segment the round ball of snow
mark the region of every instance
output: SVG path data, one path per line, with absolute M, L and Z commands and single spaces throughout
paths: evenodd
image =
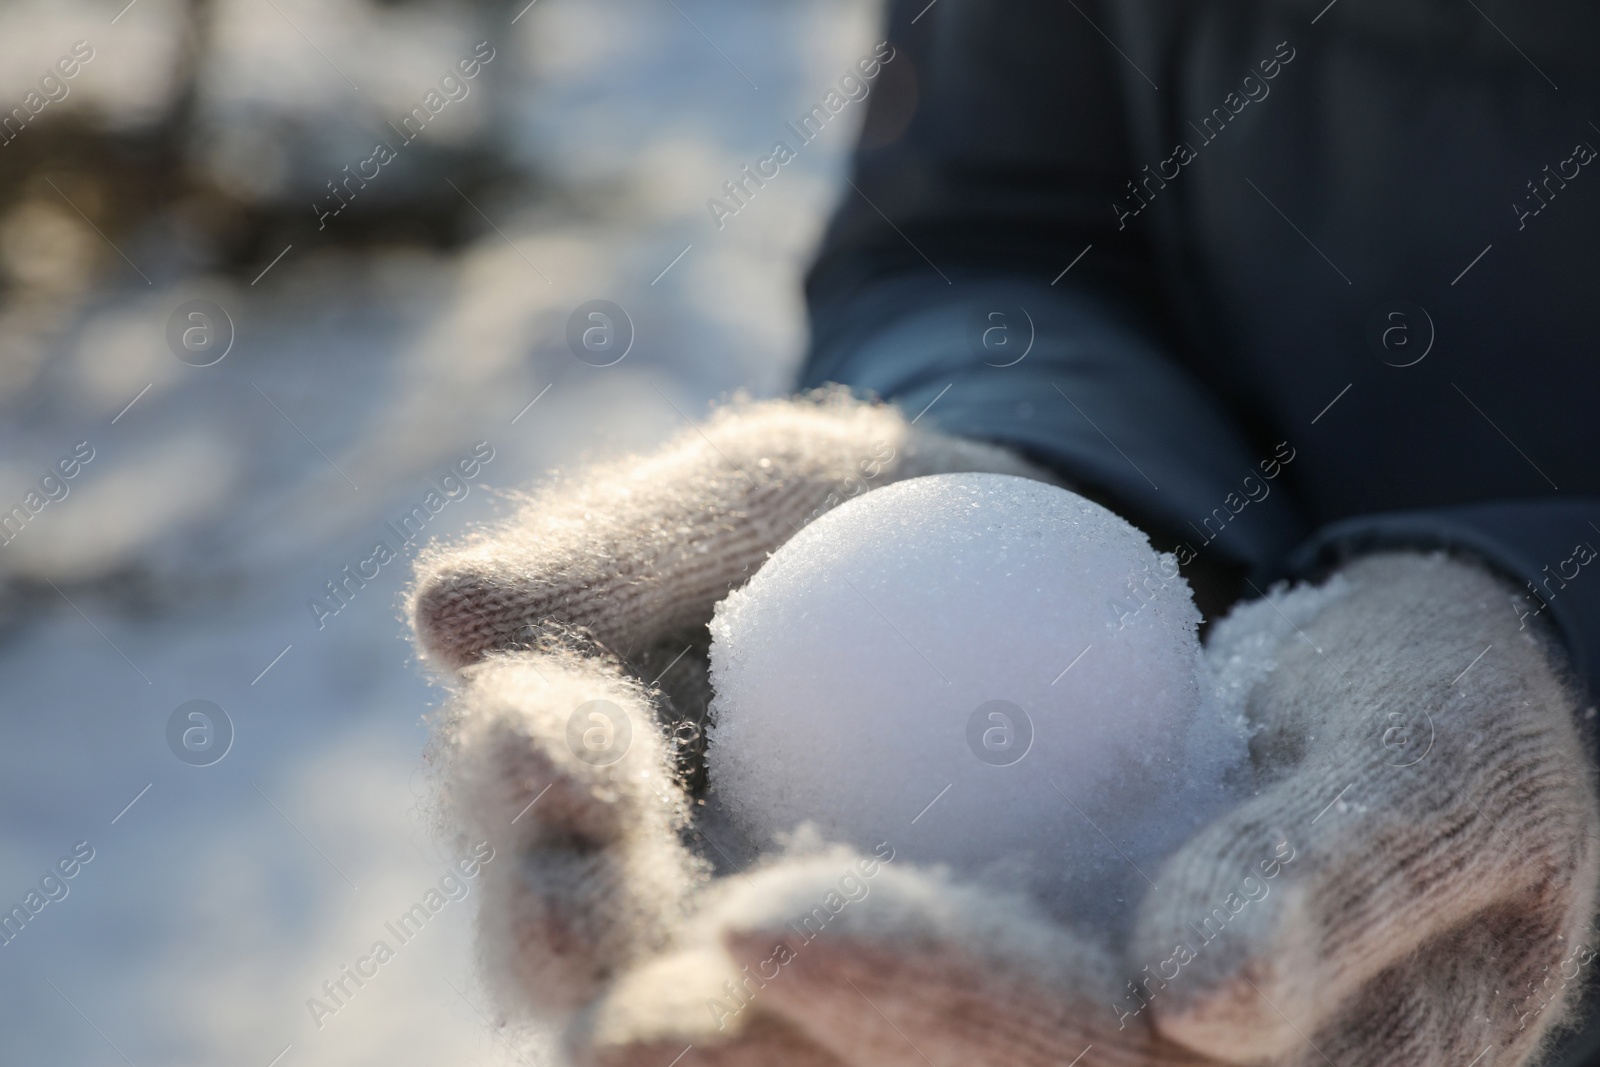
M 803 528 L 718 607 L 711 627 L 712 717 L 708 763 L 716 798 L 757 843 L 770 842 L 809 821 L 827 838 L 870 849 L 885 841 L 911 862 L 947 863 L 963 873 L 1030 890 L 1061 914 L 1104 919 L 1122 915 L 1149 868 L 1232 798 L 1230 781 L 1246 756 L 1242 721 L 1221 717 L 1201 694 L 1197 610 L 1173 557 L 1157 555 L 1142 532 L 1105 508 L 1062 488 L 1011 476 L 971 474 L 917 478 L 866 493 Z

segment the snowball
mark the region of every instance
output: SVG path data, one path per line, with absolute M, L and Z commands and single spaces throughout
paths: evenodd
M 809 821 L 827 838 L 868 849 L 886 841 L 911 862 L 943 863 L 968 876 L 1031 891 L 1060 916 L 1110 921 L 1127 914 L 1158 861 L 1235 798 L 1246 746 L 1242 717 L 1218 712 L 1201 670 L 1197 610 L 1172 556 L 1158 556 L 1142 533 L 1107 509 L 1061 488 L 1007 475 L 969 474 L 916 478 L 865 494 L 816 520 L 775 553 L 747 584 L 719 604 L 711 625 L 712 717 L 708 761 L 713 791 L 740 828 L 758 842 L 773 841 Z
M 1218 713 L 1243 723 L 1249 693 L 1277 667 L 1280 650 L 1293 641 L 1309 641 L 1302 630 L 1329 605 L 1345 596 L 1351 587 L 1343 575 L 1335 575 L 1322 586 L 1279 584 L 1262 598 L 1235 606 L 1227 616 L 1217 621 L 1210 632 L 1204 662 L 1203 682 Z

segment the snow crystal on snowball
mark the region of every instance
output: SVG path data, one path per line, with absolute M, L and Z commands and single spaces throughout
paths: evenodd
M 1196 639 L 1199 614 L 1172 558 L 1158 556 L 1143 534 L 1116 514 L 1067 490 L 1010 475 L 964 474 L 916 478 L 865 494 L 821 517 L 776 552 L 748 583 L 719 604 L 711 625 L 713 701 L 708 763 L 716 797 L 751 838 L 767 843 L 809 821 L 827 838 L 868 849 L 885 840 L 910 862 L 947 865 L 966 876 L 1031 891 L 1057 914 L 1113 924 L 1128 915 L 1154 865 L 1207 820 L 1235 801 L 1246 756 L 1243 717 L 1220 709 Z

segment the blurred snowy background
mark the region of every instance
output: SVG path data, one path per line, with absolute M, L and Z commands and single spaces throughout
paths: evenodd
M 494 450 L 466 492 L 430 515 L 424 536 L 445 536 L 498 514 L 506 491 L 585 458 L 650 446 L 734 388 L 768 395 L 785 389 L 803 344 L 799 276 L 834 199 L 862 107 L 833 124 L 719 233 L 705 204 L 744 163 L 752 163 L 876 41 L 877 6 L 860 0 L 8 0 L 0 19 L 0 361 L 0 910 L 24 909 L 0 950 L 0 1062 L 264 1067 L 552 1063 L 547 1040 L 499 1028 L 474 977 L 469 931 L 476 895 L 446 907 L 332 1015 L 315 1020 L 306 1002 L 358 960 L 446 871 L 428 822 L 420 763 L 424 716 L 441 697 L 417 668 L 398 609 L 410 563 L 399 559 L 334 602 L 325 583 L 344 580 L 480 441 Z M 567 346 L 568 315 L 593 298 L 622 306 L 636 336 L 625 360 L 581 362 Z M 206 767 L 185 764 L 168 745 L 168 718 L 191 699 L 214 702 L 233 725 L 227 755 Z M 63 883 L 44 877 L 82 841 L 94 856 Z M 471 79 L 440 80 L 475 53 L 492 56 Z M 395 158 L 367 164 L 381 140 Z

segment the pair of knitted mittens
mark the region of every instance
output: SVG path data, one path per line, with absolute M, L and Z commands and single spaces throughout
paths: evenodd
M 1279 591 L 1217 623 L 1210 644 L 1258 661 L 1247 703 L 1258 792 L 1186 843 L 1155 875 L 1125 944 L 1112 946 L 1048 917 L 1032 904 L 882 855 L 804 847 L 715 879 L 695 822 L 703 817 L 696 731 L 707 700 L 705 627 L 714 605 L 809 519 L 854 494 L 919 474 L 984 471 L 1050 477 L 1004 450 L 913 427 L 898 411 L 831 394 L 729 407 L 652 455 L 593 467 L 542 488 L 504 525 L 422 557 L 411 605 L 422 651 L 456 683 L 434 742 L 448 812 L 459 830 L 509 858 L 485 870 L 479 948 L 506 1010 L 562 1020 L 569 1054 L 580 1064 L 905 1067 L 1228 1064 L 1501 1067 L 1527 1062 L 1565 1013 L 1590 959 L 1597 879 L 1595 790 L 1553 652 L 1520 625 L 1499 580 L 1472 562 L 1403 552 L 1346 565 L 1325 590 Z M 871 885 L 818 932 L 794 922 L 850 885 Z

